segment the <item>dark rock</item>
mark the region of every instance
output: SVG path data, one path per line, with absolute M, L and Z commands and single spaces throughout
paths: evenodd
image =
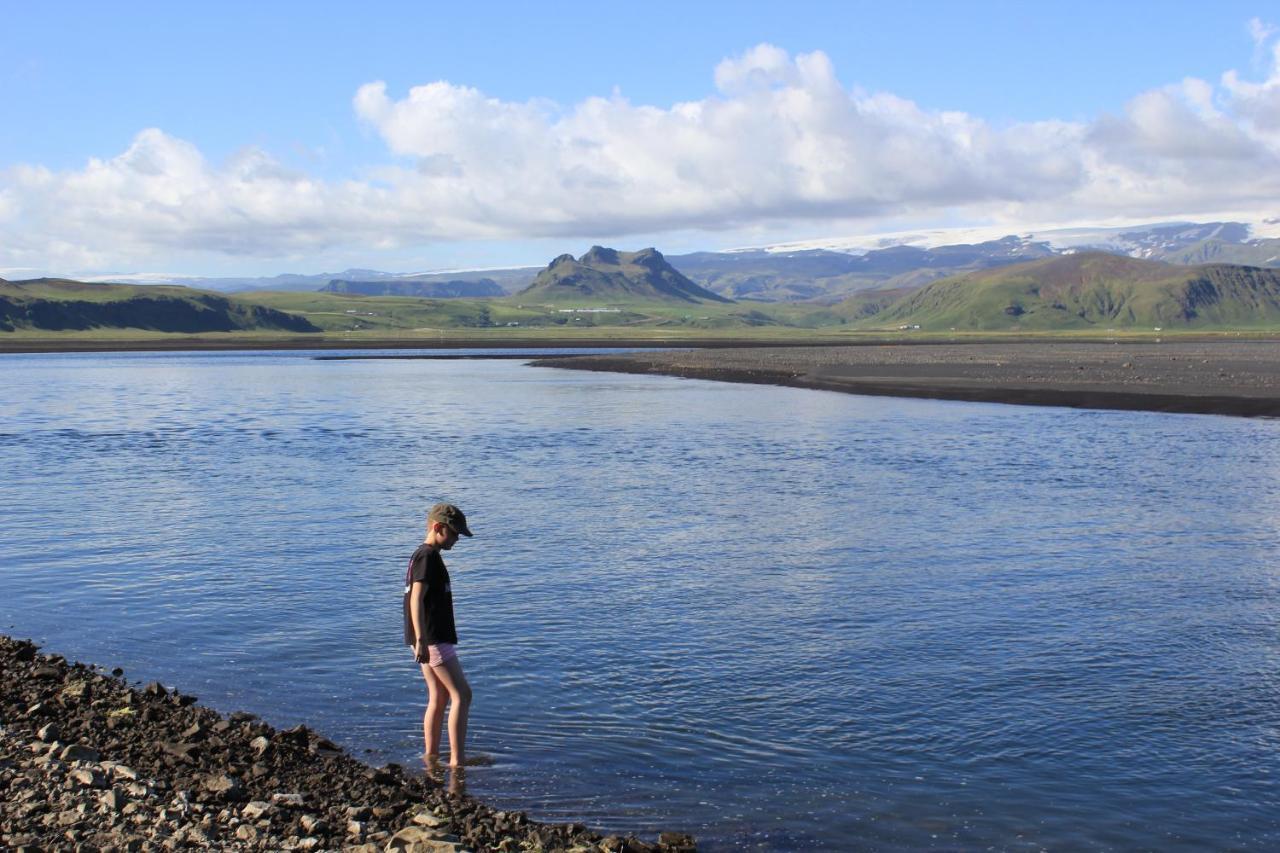
M 47 665 L 36 667 L 31 673 L 31 679 L 50 680 L 59 679 L 63 677 L 63 671 L 56 667 Z
M 64 761 L 74 761 L 97 762 L 101 759 L 97 750 L 78 744 L 74 744 L 64 747 L 58 757 Z

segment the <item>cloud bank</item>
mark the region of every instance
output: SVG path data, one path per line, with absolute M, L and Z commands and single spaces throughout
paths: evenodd
M 847 88 L 823 52 L 793 55 L 766 43 L 721 62 L 714 70 L 714 92 L 703 99 L 663 107 L 632 103 L 617 93 L 568 106 L 549 101 L 509 102 L 445 80 L 417 86 L 398 98 L 381 81 L 362 85 L 353 97 L 353 115 L 386 145 L 386 157 L 346 181 L 327 181 L 285 168 L 264 151 L 249 148 L 224 163 L 210 163 L 195 144 L 153 128 L 141 130 L 126 151 L 70 172 L 23 164 L 0 171 L 0 265 L 117 266 L 186 252 L 267 258 L 293 256 L 340 246 L 385 249 L 471 239 L 548 238 L 577 239 L 679 230 L 711 232 L 781 223 L 895 219 L 1053 222 L 1120 217 L 1149 218 L 1229 210 L 1272 210 L 1280 193 L 1280 45 L 1274 29 L 1254 20 L 1250 31 L 1269 68 L 1260 82 L 1227 70 L 1216 83 L 1191 78 L 1133 96 L 1122 112 L 1085 122 L 1045 121 L 1000 126 L 961 111 L 930 111 L 892 94 Z

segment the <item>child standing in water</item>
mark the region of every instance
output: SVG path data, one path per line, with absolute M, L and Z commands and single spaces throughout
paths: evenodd
M 472 537 L 463 512 L 452 504 L 440 503 L 432 507 L 427 518 L 426 538 L 411 557 L 406 575 L 404 598 L 404 642 L 413 648 L 428 689 L 428 703 L 424 716 L 425 757 L 429 762 L 438 759 L 446 699 L 450 705 L 448 729 L 451 751 L 450 766 L 459 767 L 464 763 L 467 722 L 472 693 L 455 650 L 457 642 L 449 575 L 439 552 L 451 549 L 461 535 Z

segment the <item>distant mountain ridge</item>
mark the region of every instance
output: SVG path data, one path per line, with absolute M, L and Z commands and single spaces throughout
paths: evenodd
M 490 298 L 501 297 L 508 295 L 492 278 L 474 279 L 454 279 L 441 281 L 416 279 L 385 279 L 373 281 L 352 281 L 341 279 L 332 280 L 319 290 L 322 292 L 372 296 L 404 296 L 424 298 Z
M 518 294 L 522 300 L 541 299 L 555 301 L 641 300 L 726 303 L 732 300 L 703 288 L 678 271 L 653 247 L 634 252 L 623 252 L 599 246 L 594 246 L 578 260 L 568 254 L 558 256 L 538 275 L 530 286 Z
M 1099 250 L 1130 257 L 1188 265 L 1227 263 L 1264 267 L 1280 267 L 1280 237 L 1252 237 L 1251 226 L 1241 222 L 1219 221 L 1203 223 L 1167 222 L 1141 226 L 1057 229 L 937 245 L 916 234 L 717 252 L 698 252 L 664 257 L 667 262 L 696 285 L 726 298 L 767 302 L 809 302 L 832 304 L 858 291 L 921 287 L 939 278 L 1036 259 Z M 410 283 L 442 283 L 434 298 L 447 298 L 449 291 L 465 295 L 481 292 L 470 288 L 492 282 L 508 294 L 524 290 L 543 270 L 537 266 L 473 271 L 401 274 L 362 269 L 316 275 L 289 274 L 260 278 L 159 277 L 163 282 L 222 292 L 266 291 L 321 291 L 335 281 L 353 282 L 351 292 L 433 296 L 430 288 L 415 289 Z M 120 276 L 123 282 L 158 283 L 157 276 Z M 386 289 L 379 292 L 373 283 L 386 282 Z

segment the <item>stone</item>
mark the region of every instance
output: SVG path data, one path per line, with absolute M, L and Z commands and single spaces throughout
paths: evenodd
M 235 837 L 243 841 L 251 843 L 256 842 L 259 836 L 259 831 L 254 825 L 245 823 L 239 826 L 235 832 Z
M 59 699 L 64 705 L 81 701 L 88 695 L 88 683 L 84 681 L 75 681 L 67 685 L 59 694 Z
M 693 838 L 689 834 L 674 832 L 662 832 L 659 836 L 659 843 L 664 846 L 683 853 L 687 851 L 690 853 L 697 849 Z
M 111 774 L 113 778 L 131 781 L 137 780 L 140 776 L 135 770 L 125 765 L 115 762 L 103 762 L 103 769 Z
M 294 808 L 302 807 L 305 802 L 305 798 L 303 794 L 299 793 L 273 793 L 271 797 L 271 802 L 276 805 Z
M 258 736 L 251 741 L 249 745 L 260 758 L 265 755 L 271 750 L 271 743 L 265 736 Z
M 428 828 L 437 828 L 447 826 L 447 821 L 443 819 L 434 812 L 429 810 L 426 810 L 415 813 L 411 819 L 413 824 Z
M 104 793 L 100 799 L 100 803 L 112 812 L 118 812 L 122 809 L 126 802 L 124 794 L 119 788 L 112 788 Z
M 98 751 L 89 747 L 79 744 L 72 744 L 67 746 L 60 752 L 59 757 L 65 761 L 74 761 L 97 762 L 100 758 Z
M 407 827 L 395 833 L 389 840 L 384 849 L 388 853 L 395 851 L 402 853 L 452 853 L 460 848 L 459 844 L 442 838 L 428 831 L 418 827 Z
M 37 737 L 42 741 L 49 743 L 57 741 L 60 737 L 61 731 L 56 723 L 49 723 L 42 727 L 37 732 Z
M 182 759 L 187 762 L 194 762 L 194 756 L 199 752 L 199 745 L 190 743 L 161 742 L 160 747 L 163 752 L 176 758 Z
M 268 802 L 255 800 L 248 803 L 242 808 L 240 813 L 243 818 L 247 820 L 256 820 L 268 814 L 273 810 L 273 806 Z
M 356 820 L 350 820 L 347 825 L 346 830 L 347 834 L 358 838 L 363 836 L 366 827 L 364 822 Z
M 72 770 L 70 778 L 82 786 L 86 787 L 103 788 L 106 786 L 106 779 L 104 775 L 101 771 L 90 768 L 80 768 Z
M 217 774 L 204 778 L 203 789 L 227 801 L 236 801 L 243 798 L 243 785 L 236 777 L 226 774 Z
M 327 831 L 327 827 L 324 821 L 316 815 L 306 814 L 301 817 L 299 822 L 302 830 L 308 834 L 321 834 Z

